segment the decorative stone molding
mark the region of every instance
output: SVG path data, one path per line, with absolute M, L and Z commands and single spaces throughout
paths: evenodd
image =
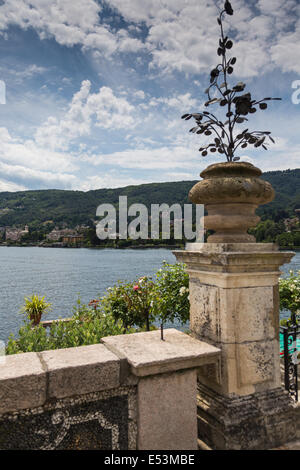
M 256 208 L 260 205 L 274 200 L 275 193 L 270 183 L 263 180 L 260 177 L 262 173 L 260 169 L 247 162 L 226 162 L 209 165 L 200 175 L 203 179 L 192 188 L 189 193 L 189 199 L 196 204 L 205 204 L 208 214 L 204 219 L 204 225 L 206 229 L 210 229 L 216 232 L 208 237 L 208 243 L 222 243 L 226 242 L 230 243 L 234 242 L 239 243 L 255 243 L 255 238 L 247 233 L 248 228 L 256 226 L 260 219 L 255 213 Z

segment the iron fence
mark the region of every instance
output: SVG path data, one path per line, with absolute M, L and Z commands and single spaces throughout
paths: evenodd
M 299 344 L 300 340 L 300 325 L 297 324 L 295 319 L 288 322 L 287 326 L 280 326 L 280 332 L 283 338 L 283 348 L 281 354 L 283 356 L 284 366 L 284 382 L 285 388 L 289 393 L 292 398 L 296 401 L 298 401 L 298 368 L 300 352 Z

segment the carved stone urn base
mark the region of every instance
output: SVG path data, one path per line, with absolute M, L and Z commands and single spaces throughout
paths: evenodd
M 210 165 L 200 175 L 203 179 L 192 188 L 189 194 L 189 199 L 196 204 L 204 204 L 208 214 L 204 219 L 204 225 L 205 229 L 214 230 L 214 234 L 209 236 L 207 240 L 210 243 L 255 243 L 255 238 L 247 233 L 248 229 L 257 225 L 260 219 L 255 213 L 256 208 L 260 205 L 272 201 L 275 195 L 273 188 L 270 184 L 260 178 L 262 171 L 249 163 L 244 162 L 236 163 L 229 162 Z

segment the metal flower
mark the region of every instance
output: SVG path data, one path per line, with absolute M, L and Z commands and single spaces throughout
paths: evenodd
M 207 111 L 183 114 L 182 119 L 188 120 L 194 118 L 196 124 L 189 132 L 200 134 L 207 136 L 214 135 L 214 141 L 204 146 L 199 149 L 203 157 L 207 156 L 209 151 L 213 153 L 216 152 L 226 155 L 227 161 L 236 161 L 240 159 L 234 155 L 239 147 L 244 149 L 249 145 L 256 147 L 261 147 L 267 150 L 267 144 L 266 139 L 274 143 L 269 131 L 251 131 L 247 128 L 241 131 L 237 131 L 236 126 L 243 123 L 249 119 L 244 116 L 255 113 L 258 109 L 263 110 L 267 109 L 267 101 L 274 100 L 279 100 L 282 98 L 272 98 L 268 97 L 258 101 L 252 98 L 251 92 L 241 94 L 246 88 L 246 83 L 240 82 L 232 86 L 229 84 L 228 77 L 233 73 L 235 64 L 237 60 L 236 57 L 227 58 L 227 53 L 233 46 L 233 41 L 224 35 L 222 19 L 224 14 L 233 15 L 233 9 L 230 2 L 226 0 L 224 6 L 217 20 L 221 30 L 221 35 L 218 46 L 217 53 L 221 61 L 210 73 L 210 84 L 205 92 L 208 98 L 205 103 L 205 107 L 218 104 L 221 108 L 226 110 L 226 120 L 223 122 L 214 114 Z
M 229 15 L 233 15 L 233 10 L 231 4 L 228 0 L 226 0 L 224 6 L 225 12 Z

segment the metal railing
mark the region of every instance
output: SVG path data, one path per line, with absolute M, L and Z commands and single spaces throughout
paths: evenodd
M 297 324 L 295 319 L 290 320 L 292 321 L 287 322 L 287 326 L 280 326 L 280 332 L 283 337 L 283 350 L 281 354 L 283 358 L 284 366 L 284 382 L 285 388 L 289 393 L 292 399 L 298 402 L 298 368 L 300 353 L 299 343 L 300 337 L 300 325 Z M 297 340 L 299 337 L 298 344 L 297 346 Z

